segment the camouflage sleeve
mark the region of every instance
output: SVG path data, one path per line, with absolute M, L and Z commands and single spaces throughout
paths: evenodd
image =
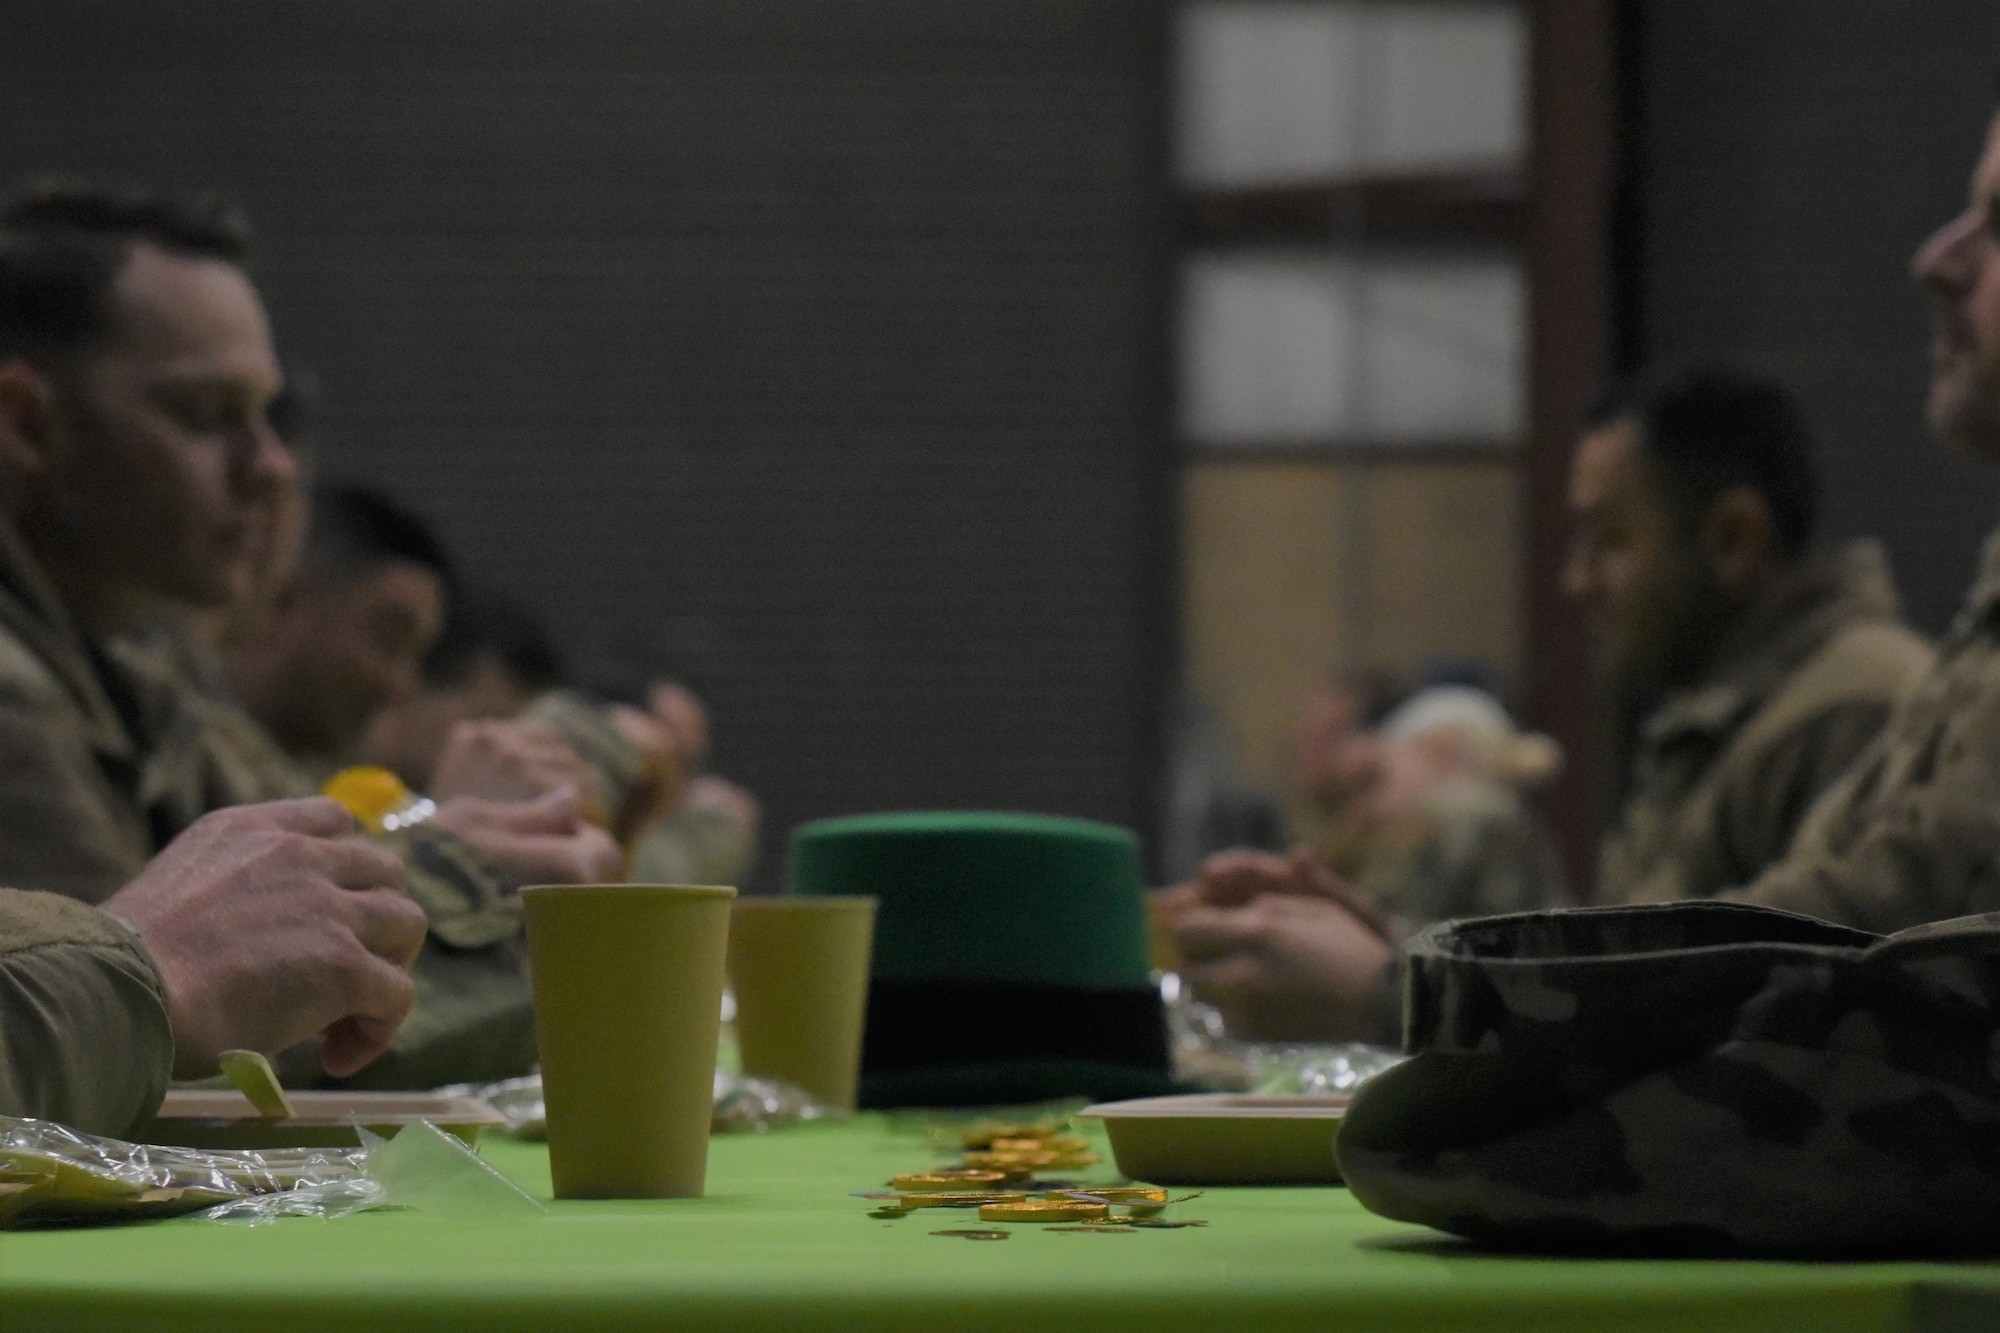
M 1781 860 L 1792 846 L 1813 805 L 1841 779 L 1881 732 L 1891 709 L 1887 701 L 1854 701 L 1827 708 L 1802 720 L 1763 748 L 1743 781 L 1730 784 L 1716 806 L 1718 849 L 1729 864 L 1722 867 L 1723 883 L 1748 881 Z
M 56 1120 L 87 1132 L 128 1138 L 153 1117 L 165 1090 L 174 1060 L 165 990 L 157 969 L 136 936 L 108 915 L 69 899 L 50 894 L 0 890 L 0 1114 Z
M 1721 896 L 1798 912 L 1881 933 L 2000 907 L 2000 743 L 2000 688 L 1953 699 L 1934 726 L 1909 723 L 1884 734 L 1811 811 L 1787 855 L 1745 887 Z
M 133 809 L 113 791 L 74 710 L 51 705 L 17 680 L 0 685 L 0 882 L 96 903 L 113 894 L 143 868 L 151 854 L 151 833 Z
M 536 1059 L 532 1001 L 527 974 L 521 905 L 516 885 L 482 863 L 465 844 L 445 832 L 422 827 L 389 839 L 408 865 L 410 895 L 429 917 L 429 935 L 411 971 L 417 993 L 415 1009 L 397 1033 L 389 1051 L 358 1074 L 345 1080 L 329 1080 L 319 1069 L 315 1047 L 288 1051 L 278 1067 L 287 1085 L 338 1086 L 378 1089 L 424 1089 L 450 1083 L 491 1081 L 526 1074 Z

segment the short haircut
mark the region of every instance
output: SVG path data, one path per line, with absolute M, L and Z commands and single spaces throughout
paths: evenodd
M 0 208 L 0 359 L 18 356 L 40 361 L 88 349 L 103 341 L 111 332 L 111 294 L 134 244 L 145 242 L 178 254 L 213 259 L 246 269 L 250 253 L 250 229 L 241 211 L 220 196 L 162 194 L 137 188 L 52 179 L 35 184 Z
M 1793 397 L 1778 384 L 1718 366 L 1655 371 L 1608 387 L 1592 407 L 1585 425 L 1594 430 L 1628 418 L 1637 425 L 1642 450 L 1666 492 L 1665 499 L 1684 535 L 1696 532 L 1714 497 L 1731 488 L 1746 487 L 1763 498 L 1772 516 L 1780 551 L 1793 558 L 1807 550 L 1818 528 L 1820 484 L 1812 436 Z
M 453 582 L 452 565 L 430 524 L 374 488 L 348 484 L 330 484 L 314 488 L 309 525 L 300 570 L 306 579 L 340 583 L 364 577 L 388 564 L 414 564 L 438 574 L 449 590 Z
M 444 627 L 422 663 L 422 676 L 431 687 L 450 687 L 466 682 L 480 657 L 495 657 L 525 690 L 533 694 L 562 686 L 568 680 L 561 657 L 543 623 L 522 601 L 497 589 L 477 584 L 460 588 L 448 607 Z

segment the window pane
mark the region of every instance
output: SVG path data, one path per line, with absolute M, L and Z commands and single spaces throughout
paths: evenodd
M 1178 110 L 1180 175 L 1191 186 L 1216 187 L 1370 171 L 1403 170 L 1518 156 L 1525 141 L 1525 30 L 1519 9 L 1507 4 L 1368 3 L 1211 3 L 1186 6 L 1180 14 Z
M 1359 405 L 1356 432 L 1378 439 L 1514 437 L 1523 420 L 1525 285 L 1519 268 L 1513 263 L 1475 260 L 1371 261 L 1363 285 L 1362 329 L 1364 402 Z
M 1522 418 L 1524 284 L 1518 266 L 1503 259 L 1452 257 L 1323 257 L 1306 254 L 1194 256 L 1184 269 L 1181 318 L 1183 437 L 1200 444 L 1369 443 L 1488 440 L 1503 444 L 1518 432 Z
M 1185 273 L 1182 313 L 1183 436 L 1208 444 L 1322 440 L 1342 431 L 1350 420 L 1355 390 L 1354 320 L 1357 305 L 1351 264 L 1313 257 L 1210 257 L 1191 259 Z
M 1366 166 L 1388 168 L 1512 158 L 1522 154 L 1526 140 L 1526 36 L 1520 12 L 1509 5 L 1365 5 L 1370 18 L 1361 76 L 1367 84 Z

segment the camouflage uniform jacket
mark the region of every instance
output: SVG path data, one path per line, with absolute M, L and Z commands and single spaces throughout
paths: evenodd
M 174 1060 L 164 985 L 148 952 L 133 933 L 109 915 L 62 896 L 0 889 L 0 1114 L 56 1120 L 86 1132 L 131 1138 L 151 1119 L 166 1087 Z
M 13 529 L 0 524 L 0 883 L 100 903 L 138 874 L 154 853 L 203 814 L 225 806 L 307 793 L 311 788 L 296 774 L 287 779 L 273 745 L 239 710 L 193 689 L 157 654 L 132 644 L 98 645 L 83 635 Z M 522 1073 L 533 1058 L 532 1020 L 514 888 L 485 869 L 456 841 L 438 833 L 407 844 L 412 894 L 431 916 L 432 932 L 415 969 L 420 1004 L 389 1054 L 356 1078 L 365 1085 L 414 1087 Z M 310 1063 L 300 1060 L 286 1072 L 295 1079 Z
M 1894 701 L 1933 664 L 1929 646 L 1898 621 L 1897 599 L 1878 543 L 1859 541 L 1834 557 L 1811 560 L 1782 580 L 1733 631 L 1706 679 L 1667 698 L 1642 724 L 1630 790 L 1601 850 L 1598 901 L 1610 904 L 1702 898 L 1748 882 L 1784 855 L 1816 799 L 1841 776 L 1882 729 Z
M 1512 1247 L 1868 1257 L 1898 1252 L 2000 1252 L 2000 1076 L 1991 1037 L 2000 1024 L 2000 916 L 1969 917 L 1884 936 L 1755 906 L 1709 901 L 1495 917 L 1428 928 L 1407 947 L 1406 1040 L 1413 1057 L 1361 1086 L 1336 1140 L 1339 1164 L 1358 1201 L 1381 1214 Z
M 1730 896 L 1882 932 L 2000 908 L 2000 531 L 1987 539 L 1981 573 L 1942 648 L 1938 663 L 1897 706 L 1882 734 L 1811 812 L 1786 857 Z

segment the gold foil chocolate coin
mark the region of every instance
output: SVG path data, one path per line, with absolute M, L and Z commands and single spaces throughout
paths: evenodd
M 1100 1234 L 1130 1234 L 1129 1229 L 1121 1226 L 1084 1224 L 1078 1225 L 1060 1225 L 1043 1227 L 1045 1231 L 1060 1232 L 1076 1232 Z
M 895 1176 L 890 1183 L 895 1190 L 909 1192 L 965 1191 L 977 1190 L 983 1187 L 1000 1185 L 1006 1178 L 1003 1172 L 992 1170 L 948 1169 Z
M 1051 1190 L 1044 1194 L 1045 1201 L 1062 1202 L 1074 1199 L 1086 1202 L 1097 1201 L 1114 1204 L 1146 1205 L 1151 1204 L 1166 1205 L 1169 1198 L 1167 1190 L 1159 1187 L 1141 1186 L 1085 1186 L 1064 1190 Z
M 980 1206 L 979 1215 L 981 1221 L 1037 1223 L 1058 1223 L 1100 1221 L 1108 1217 L 1109 1209 L 1107 1204 L 1079 1201 L 1050 1202 L 987 1203 Z
M 896 1206 L 906 1209 L 934 1207 L 967 1207 L 998 1203 L 1016 1203 L 1027 1202 L 1027 1193 L 1015 1191 L 925 1191 L 901 1195 Z
M 972 1169 L 987 1169 L 1018 1164 L 1042 1165 L 1060 1160 L 1063 1154 L 1037 1147 L 1033 1149 L 981 1151 L 967 1152 L 964 1156 L 965 1167 Z

